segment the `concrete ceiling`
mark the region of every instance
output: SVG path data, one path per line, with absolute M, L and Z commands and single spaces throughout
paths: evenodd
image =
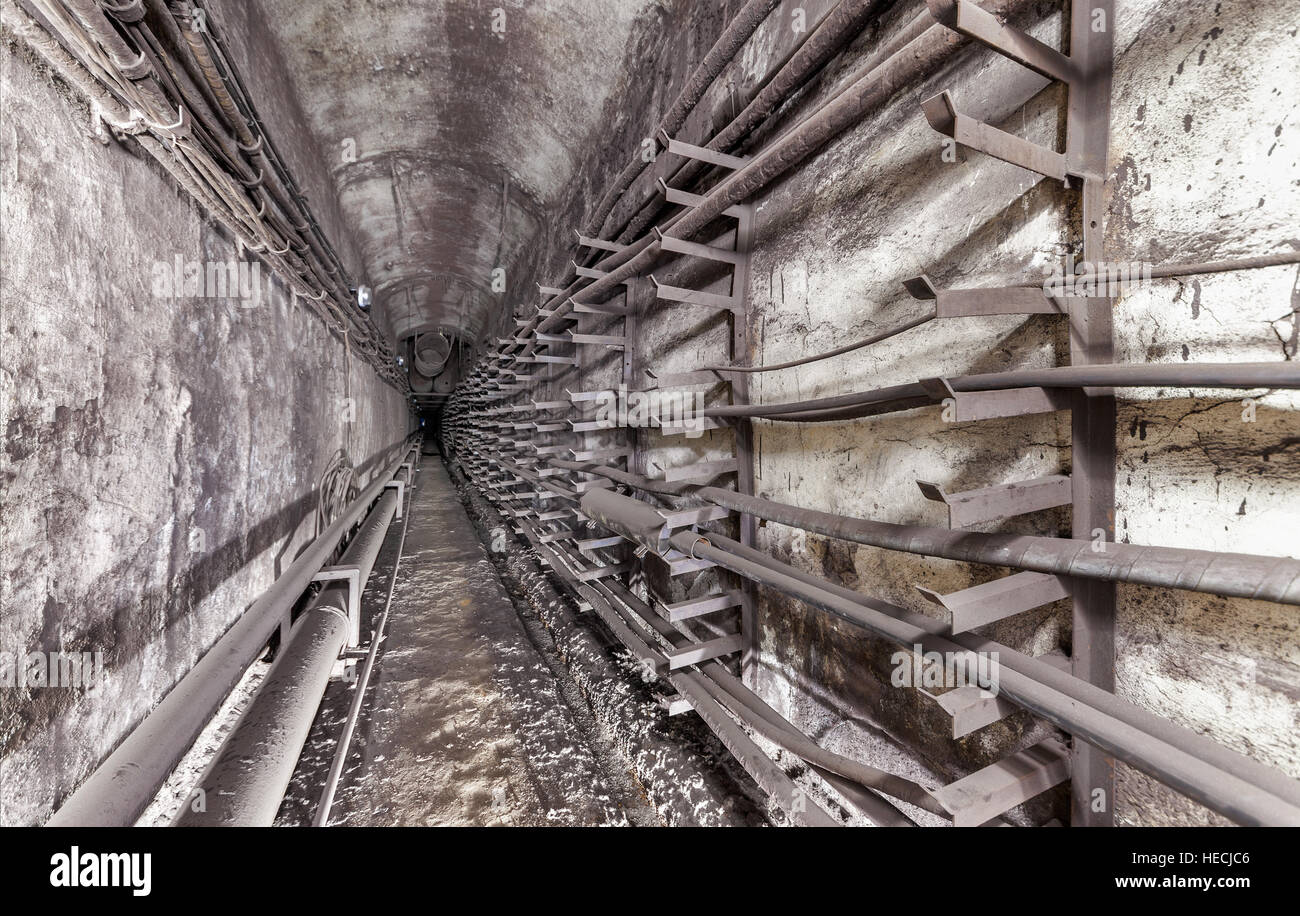
M 657 0 L 424 0 L 275 0 L 263 4 L 264 14 L 281 47 L 308 121 L 332 167 L 344 215 L 359 245 L 381 315 L 387 315 L 396 339 L 444 323 L 476 333 L 492 310 L 514 305 L 492 289 L 493 269 L 504 266 L 510 287 L 520 289 L 514 269 L 527 270 L 529 245 L 548 222 L 548 210 L 593 151 L 587 144 L 608 98 L 625 80 L 625 49 L 634 20 Z

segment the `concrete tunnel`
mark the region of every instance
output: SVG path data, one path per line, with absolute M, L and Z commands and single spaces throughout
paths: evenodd
M 1203 826 L 1300 824 L 1300 235 L 1297 4 L 1248 0 L 310 0 L 2 0 L 3 514 L 0 532 L 0 823 L 6 826 Z

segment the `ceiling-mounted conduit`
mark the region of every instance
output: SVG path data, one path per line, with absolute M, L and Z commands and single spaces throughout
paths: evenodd
M 367 315 L 358 312 L 335 257 L 308 234 L 315 220 L 296 191 L 291 201 L 274 179 L 278 173 L 293 187 L 292 178 L 279 162 L 265 157 L 264 132 L 253 137 L 246 124 L 225 105 L 161 0 L 149 0 L 154 17 L 132 18 L 129 12 L 114 24 L 93 0 L 30 0 L 43 18 L 40 22 L 14 0 L 3 0 L 3 19 L 63 76 L 90 99 L 102 119 L 118 130 L 134 136 L 200 205 L 279 275 L 335 332 L 353 334 L 352 344 L 386 381 L 405 389 L 405 383 L 393 364 L 391 348 Z M 162 34 L 175 46 L 165 46 L 149 26 L 163 21 Z M 242 157 L 261 156 L 254 168 Z

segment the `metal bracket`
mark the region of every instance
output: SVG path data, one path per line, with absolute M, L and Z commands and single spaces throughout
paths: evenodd
M 737 633 L 675 650 L 667 653 L 669 670 L 675 670 L 739 652 L 745 645 L 741 634 Z
M 935 302 L 934 318 L 949 318 L 1007 315 L 1046 314 L 1066 315 L 1069 311 L 1056 299 L 1049 296 L 1039 287 L 970 288 L 964 289 L 938 289 L 926 274 L 903 281 L 904 288 L 915 299 Z
M 658 135 L 659 141 L 670 154 L 692 159 L 711 165 L 717 166 L 731 170 L 738 170 L 746 165 L 750 160 L 746 157 L 739 157 L 730 155 L 673 139 L 662 128 Z
M 693 208 L 700 206 L 705 200 L 704 196 L 670 187 L 662 177 L 655 181 L 668 203 Z M 722 212 L 725 215 L 734 218 L 740 218 L 745 214 L 742 205 L 733 205 Z
M 666 710 L 668 716 L 671 717 L 695 711 L 690 701 L 684 697 L 678 696 L 666 697 L 660 695 L 657 699 L 660 706 Z
M 657 298 L 699 307 L 736 312 L 742 308 L 743 304 L 737 297 L 688 289 L 660 283 L 652 273 L 648 278 L 654 286 Z
M 733 590 L 720 595 L 710 596 L 664 605 L 667 619 L 672 623 L 740 606 L 744 598 L 743 591 Z
M 950 494 L 939 484 L 918 480 L 917 484 L 926 499 L 943 502 L 948 508 L 948 527 L 963 528 L 985 522 L 1071 504 L 1072 488 L 1070 477 L 1065 475 L 1051 475 L 1038 478 Z
M 360 645 L 360 603 L 361 591 L 359 566 L 353 565 L 337 566 L 323 567 L 312 577 L 312 582 L 332 582 L 341 581 L 346 582 L 348 590 L 348 607 L 347 614 L 349 626 L 346 647 L 356 647 Z
M 1073 402 L 1070 391 L 1063 389 L 1052 389 L 1039 387 L 966 392 L 955 392 L 946 378 L 930 378 L 919 382 L 929 394 L 951 411 L 951 415 L 944 418 L 952 422 L 968 422 L 989 419 L 1011 417 L 1071 409 Z
M 1048 739 L 935 791 L 934 796 L 953 816 L 955 827 L 979 826 L 1068 779 L 1070 775 L 1069 750 L 1056 738 Z
M 951 615 L 951 633 L 958 634 L 1069 597 L 1072 592 L 1066 578 L 1049 574 L 1025 571 L 952 593 L 941 594 L 919 585 L 915 586 L 925 597 L 948 610 Z

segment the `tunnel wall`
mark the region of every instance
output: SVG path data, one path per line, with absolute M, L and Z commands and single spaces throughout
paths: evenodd
M 365 477 L 392 458 L 410 423 L 404 395 L 386 384 L 281 283 L 215 227 L 135 143 L 97 139 L 86 104 L 7 36 L 0 53 L 4 248 L 0 343 L 3 350 L 4 510 L 0 533 L 0 648 L 6 653 L 100 653 L 88 683 L 73 687 L 0 687 L 0 825 L 40 824 L 314 537 L 318 479 L 335 450 L 343 448 Z M 292 124 L 289 86 L 263 77 L 276 67 L 263 59 L 250 87 L 264 107 L 263 116 Z M 247 299 L 208 280 L 208 264 L 245 263 Z M 270 126 L 292 162 L 310 164 L 320 159 L 297 129 L 278 131 Z M 203 287 L 173 293 L 176 262 L 201 265 Z M 351 245 L 327 211 L 321 213 L 346 260 Z
M 754 364 L 796 360 L 884 330 L 919 314 L 901 281 L 925 272 L 941 287 L 996 285 L 1062 268 L 1078 221 L 1073 192 L 967 148 L 947 162 L 941 136 L 926 124 L 919 102 L 947 88 L 964 111 L 1047 147 L 1061 143 L 1063 91 L 987 50 L 968 47 L 923 83 L 913 85 L 757 196 L 748 319 Z M 1294 118 L 1283 102 L 1300 63 L 1296 12 L 1257 0 L 1197 4 L 1126 0 L 1118 4 L 1105 251 L 1112 262 L 1191 263 L 1294 249 L 1300 200 Z M 1300 552 L 1300 440 L 1295 435 L 1295 394 L 1269 393 L 1247 404 L 1236 393 L 1120 390 L 1115 528 L 1124 542 L 1293 556 Z M 1291 607 L 1120 585 L 1116 626 L 1117 692 L 1121 697 L 1295 777 L 1300 777 L 1300 626 Z M 917 479 L 960 491 L 1070 470 L 1070 415 L 1057 413 L 965 424 L 945 424 L 935 408 L 848 422 L 797 425 L 755 420 L 755 493 L 784 503 L 898 523 L 946 525 L 943 508 L 922 498 Z M 759 590 L 756 691 L 822 746 L 865 760 L 880 760 L 881 747 L 902 746 L 931 784 L 947 783 L 1041 739 L 1052 730 L 1023 711 L 956 741 L 948 717 L 929 696 L 891 684 L 893 646 L 769 590 Z M 1271 361 L 1295 359 L 1300 303 L 1295 266 L 1148 282 L 1115 304 L 1115 362 Z M 775 403 L 887 386 L 928 377 L 1062 364 L 1070 357 L 1065 325 L 1051 316 L 938 321 L 874 346 L 799 368 L 754 376 L 751 400 Z M 877 550 L 770 524 L 759 527 L 758 545 L 802 569 L 917 612 L 938 615 L 914 585 L 947 593 L 1000 577 L 1002 570 Z M 681 33 L 639 49 L 660 78 L 629 85 L 622 141 L 594 159 L 572 204 L 560 217 L 538 282 L 558 287 L 574 248 L 567 232 L 584 221 L 612 176 L 654 126 L 709 42 L 686 44 Z M 727 323 L 709 312 L 659 301 L 642 320 L 634 359 L 659 371 L 687 371 L 726 357 Z M 832 3 L 782 3 L 696 108 L 701 113 L 736 111 L 732 94 L 761 80 L 789 48 L 794 16 L 815 24 Z M 869 28 L 763 130 L 758 146 L 809 113 L 923 6 L 899 2 Z M 1220 824 L 1221 818 L 1120 763 L 1114 811 L 1120 824 Z M 1036 656 L 1069 654 L 1071 621 L 1068 600 L 1011 618 L 980 631 L 1013 648 Z M 662 478 L 662 469 L 731 455 L 731 434 L 723 429 L 693 441 L 640 431 L 639 471 Z M 619 357 L 587 349 L 582 371 L 553 376 L 546 397 L 616 387 L 622 374 Z M 1013 21 L 1055 47 L 1069 29 L 1058 3 L 1025 3 Z M 982 525 L 979 530 L 1070 536 L 1068 508 Z M 1031 820 L 1069 819 L 1063 788 L 1033 802 Z M 664 282 L 700 288 L 711 279 L 665 261 L 655 271 Z M 617 333 L 621 324 L 585 316 L 578 330 Z

